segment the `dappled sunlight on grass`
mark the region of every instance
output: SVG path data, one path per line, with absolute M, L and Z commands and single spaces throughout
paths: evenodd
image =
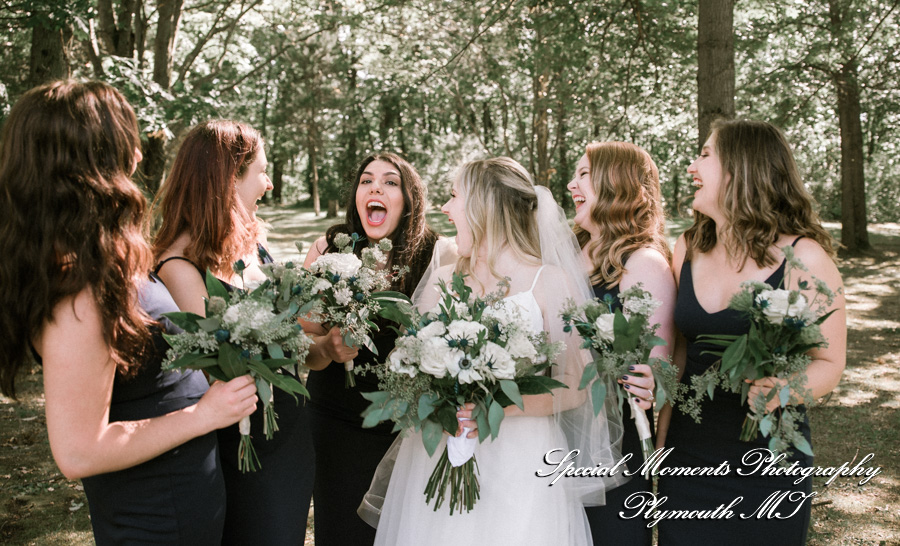
M 891 352 L 876 358 L 875 364 L 863 367 L 849 366 L 845 371 L 840 385 L 834 392 L 832 402 L 848 407 L 870 402 L 877 401 L 879 406 L 885 408 L 900 408 L 900 357 Z
M 267 222 L 278 227 L 269 230 L 267 237 L 270 251 L 276 260 L 283 261 L 303 259 L 314 241 L 324 234 L 328 227 L 343 220 L 343 212 L 336 218 L 327 218 L 324 211 L 317 216 L 311 209 L 299 209 L 286 207 L 260 206 L 258 216 Z M 301 242 L 303 246 L 303 254 L 298 253 L 295 242 Z

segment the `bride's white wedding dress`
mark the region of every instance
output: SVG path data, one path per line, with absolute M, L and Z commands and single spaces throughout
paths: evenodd
M 419 432 L 403 438 L 387 491 L 377 531 L 375 545 L 435 545 L 442 544 L 465 545 L 575 545 L 590 544 L 590 533 L 582 504 L 566 493 L 566 478 L 549 487 L 552 478 L 539 478 L 534 474 L 539 470 L 545 473 L 551 468 L 543 463 L 544 454 L 553 449 L 566 449 L 566 439 L 552 416 L 536 417 L 517 416 L 504 418 L 497 440 L 486 440 L 475 448 L 481 494 L 471 512 L 449 514 L 448 498 L 435 512 L 433 502 L 425 504 L 425 486 L 445 448 L 446 436 L 438 446 L 433 457 L 428 457 Z M 536 333 L 544 329 L 544 322 L 541 310 L 533 293 L 540 274 L 539 270 L 530 289 L 505 299 L 520 306 Z

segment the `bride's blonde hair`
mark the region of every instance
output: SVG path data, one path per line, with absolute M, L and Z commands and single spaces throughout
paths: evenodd
M 472 256 L 458 259 L 456 273 L 472 275 L 477 261 L 482 258 L 486 261 L 490 273 L 497 278 L 501 278 L 496 269 L 497 256 L 504 247 L 508 247 L 524 262 L 541 264 L 540 241 L 536 217 L 538 199 L 532 179 L 522 165 L 507 156 L 475 161 L 464 164 L 457 173 L 457 185 L 465 194 L 465 213 L 472 235 Z M 479 257 L 477 252 L 483 248 L 485 256 Z

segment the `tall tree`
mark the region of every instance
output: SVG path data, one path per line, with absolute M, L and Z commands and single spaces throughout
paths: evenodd
M 774 104 L 761 106 L 774 112 L 773 119 L 797 134 L 793 140 L 801 163 L 805 164 L 811 188 L 823 202 L 823 210 L 841 219 L 841 241 L 844 251 L 853 253 L 871 248 L 867 231 L 869 205 L 879 198 L 867 196 L 866 153 L 880 148 L 881 106 L 897 101 L 883 90 L 896 87 L 899 0 L 819 0 L 815 2 L 784 0 L 777 5 L 760 4 L 761 15 L 755 23 L 755 32 L 750 32 L 751 56 L 748 91 L 756 99 L 770 95 Z M 873 130 L 868 133 L 864 131 L 864 121 Z M 878 181 L 878 188 L 884 188 L 885 182 Z
M 861 119 L 860 88 L 858 76 L 858 61 L 853 41 L 853 28 L 851 12 L 854 6 L 852 0 L 829 0 L 828 4 L 831 34 L 834 42 L 838 44 L 843 57 L 831 74 L 836 92 L 841 140 L 841 218 L 842 222 L 841 237 L 842 245 L 850 252 L 866 250 L 871 247 L 868 239 L 864 166 L 863 136 Z
M 57 79 L 67 78 L 71 73 L 68 58 L 67 44 L 71 38 L 72 32 L 69 19 L 70 14 L 63 8 L 56 7 L 51 4 L 45 6 L 38 4 L 30 19 L 31 33 L 31 40 L 29 74 L 29 86 L 36 86 Z
M 734 0 L 699 0 L 698 35 L 698 68 L 697 73 L 698 93 L 697 97 L 698 111 L 698 151 L 708 137 L 710 124 L 717 118 L 722 117 L 729 119 L 734 117 L 735 74 L 733 18 Z
M 154 49 L 154 63 L 153 80 L 167 91 L 170 87 L 175 46 L 183 4 L 183 0 L 157 0 L 158 19 Z

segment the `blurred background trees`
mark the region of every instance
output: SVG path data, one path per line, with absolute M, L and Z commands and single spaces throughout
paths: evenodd
M 260 128 L 267 138 L 273 201 L 334 212 L 351 170 L 366 153 L 386 149 L 402 153 L 420 170 L 436 203 L 447 195 L 447 176 L 463 159 L 500 154 L 516 158 L 569 209 L 565 186 L 588 141 L 612 139 L 631 141 L 648 149 L 659 166 L 667 209 L 674 215 L 688 215 L 692 188 L 685 172 L 714 113 L 768 120 L 785 129 L 824 218 L 843 222 L 842 243 L 851 251 L 868 248 L 866 222 L 897 222 L 900 217 L 900 140 L 895 130 L 900 119 L 900 65 L 900 0 L 552 0 L 4 0 L 0 5 L 0 118 L 23 91 L 46 80 L 70 76 L 108 80 L 128 95 L 141 120 L 145 158 L 138 177 L 150 196 L 157 191 L 180 137 L 192 124 L 214 117 L 236 118 Z

